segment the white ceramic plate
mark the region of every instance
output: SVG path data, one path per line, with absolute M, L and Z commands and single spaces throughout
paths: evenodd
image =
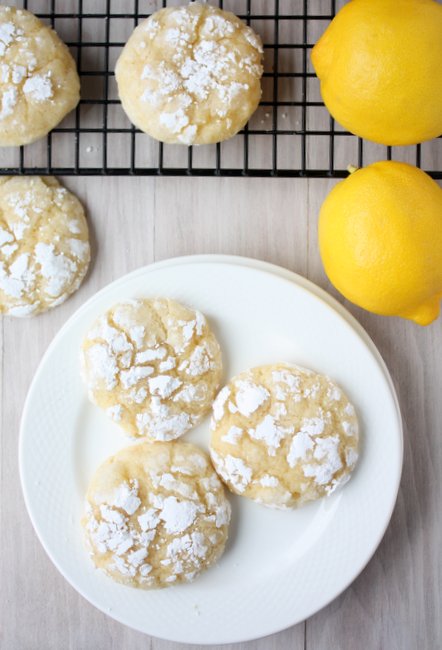
M 394 507 L 402 468 L 402 437 L 400 413 L 390 377 L 372 341 L 351 316 L 326 293 L 293 273 L 253 260 L 223 256 L 199 256 L 166 261 L 133 272 L 100 291 L 69 319 L 47 350 L 31 386 L 23 414 L 20 439 L 20 470 L 25 499 L 34 527 L 48 555 L 72 586 L 94 605 L 122 623 L 149 634 L 174 641 L 209 644 L 244 641 L 276 632 L 309 617 L 341 593 L 365 566 L 381 540 Z M 267 509 L 245 499 L 232 497 L 233 517 L 228 547 L 219 564 L 191 584 L 147 592 L 120 586 L 93 569 L 84 547 L 79 523 L 87 484 L 98 464 L 129 442 L 98 408 L 89 403 L 79 375 L 79 345 L 93 318 L 117 301 L 138 296 L 167 296 L 202 310 L 209 318 L 224 350 L 225 378 L 254 365 L 282 361 L 294 362 L 330 375 L 340 383 L 358 409 L 362 427 L 362 457 L 350 484 L 329 498 L 295 511 L 284 512 Z M 207 448 L 209 433 L 207 420 L 184 438 Z

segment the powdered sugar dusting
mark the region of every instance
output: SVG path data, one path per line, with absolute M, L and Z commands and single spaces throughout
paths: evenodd
M 252 469 L 244 463 L 242 459 L 227 454 L 224 458 L 217 454 L 212 448 L 210 453 L 216 469 L 219 475 L 227 482 L 233 485 L 238 492 L 243 492 L 252 479 Z
M 137 497 L 138 489 L 138 481 L 134 480 L 133 479 L 131 487 L 126 483 L 122 484 L 117 490 L 113 501 L 113 505 L 123 509 L 127 514 L 131 515 L 135 513 L 141 504 L 141 500 Z
M 345 460 L 348 467 L 353 467 L 355 466 L 358 459 L 358 453 L 355 449 L 350 448 L 346 450 L 345 455 Z
M 29 262 L 30 256 L 26 252 L 15 258 L 8 270 L 4 263 L 0 261 L 0 289 L 8 296 L 12 298 L 19 299 L 32 290 L 34 284 L 35 276 L 33 269 L 29 267 Z
M 152 395 L 158 395 L 163 398 L 167 398 L 171 396 L 173 392 L 182 385 L 182 381 L 180 379 L 167 375 L 159 375 L 149 380 L 149 388 Z
M 176 413 L 172 412 L 170 407 L 162 403 L 159 398 L 152 398 L 150 405 L 150 412 L 141 412 L 136 415 L 136 425 L 140 435 L 148 435 L 158 441 L 166 441 L 174 439 L 184 434 L 192 425 L 194 421 L 191 415 L 184 412 Z
M 236 445 L 239 439 L 243 434 L 245 432 L 241 428 L 234 425 L 230 427 L 230 428 L 225 435 L 221 437 L 221 440 L 230 444 Z
M 220 10 L 210 6 L 193 3 L 188 6 L 170 8 L 153 15 L 140 25 L 133 38 L 137 46 L 137 55 L 144 58 L 140 76 L 142 87 L 139 97 L 141 102 L 160 109 L 158 116 L 159 127 L 177 142 L 189 145 L 196 141 L 200 124 L 195 107 L 207 106 L 208 111 L 213 112 L 218 122 L 232 123 L 231 114 L 246 101 L 251 84 L 257 84 L 262 74 L 261 58 L 263 50 L 259 37 L 241 21 L 231 18 Z M 155 44 L 152 34 L 162 46 L 162 57 L 157 59 L 150 54 Z M 146 47 L 146 35 L 152 44 L 150 48 Z M 239 82 L 235 78 L 239 75 L 245 82 Z M 121 75 L 117 64 L 117 81 Z
M 254 368 L 236 377 L 220 392 L 214 405 L 214 415 L 211 425 L 212 430 L 211 455 L 218 473 L 233 491 L 272 507 L 293 507 L 331 493 L 345 482 L 358 460 L 358 425 L 354 410 L 342 390 L 327 377 L 302 368 L 285 364 Z
M 13 42 L 14 38 L 17 33 L 14 23 L 4 22 L 0 22 L 0 39 L 1 43 L 5 46 L 9 45 Z
M 100 385 L 101 381 L 104 381 L 104 385 L 107 390 L 112 390 L 117 384 L 118 367 L 115 359 L 105 345 L 97 344 L 88 348 L 85 355 L 87 364 L 89 368 L 89 377 L 92 387 Z
M 40 272 L 42 276 L 46 281 L 46 291 L 50 296 L 57 297 L 62 293 L 66 292 L 75 277 L 77 266 L 73 261 L 65 256 L 64 253 L 57 253 L 54 244 L 38 243 L 35 247 L 35 261 L 40 267 Z
M 121 370 L 119 374 L 120 374 L 120 381 L 122 386 L 126 389 L 130 388 L 136 385 L 141 381 L 153 374 L 154 368 L 150 366 L 137 366 L 129 368 L 128 370 Z
M 272 374 L 273 381 L 275 382 L 275 392 L 277 400 L 285 400 L 289 398 L 293 399 L 296 401 L 300 401 L 301 397 L 299 388 L 300 384 L 300 377 L 289 370 L 284 369 L 284 370 L 273 371 Z
M 267 474 L 262 477 L 259 482 L 261 486 L 265 487 L 269 487 L 273 488 L 278 487 L 279 483 L 279 480 L 275 477 Z
M 78 287 L 86 271 L 89 260 L 89 244 L 87 238 L 87 226 L 83 226 L 82 237 L 73 237 L 67 224 L 70 220 L 69 211 L 80 211 L 81 207 L 66 194 L 65 199 L 70 203 L 57 205 L 55 199 L 58 187 L 37 176 L 29 178 L 11 178 L 0 184 L 0 208 L 1 214 L 0 237 L 0 310 L 16 316 L 26 316 L 60 304 Z M 80 212 L 79 218 L 84 218 Z
M 166 498 L 163 503 L 160 518 L 164 521 L 166 530 L 169 533 L 180 533 L 187 529 L 194 521 L 197 513 L 197 507 L 193 502 L 187 501 L 183 501 L 179 502 L 175 497 L 171 496 Z
M 287 461 L 290 467 L 294 467 L 300 459 L 305 459 L 308 451 L 313 449 L 315 443 L 307 432 L 301 430 L 293 436 L 289 452 L 287 456 Z
M 197 455 L 202 458 L 201 452 L 190 453 L 186 451 L 186 455 L 181 458 L 180 479 L 172 471 L 166 474 L 154 473 L 151 478 L 130 479 L 119 484 L 110 492 L 98 493 L 89 496 L 84 523 L 90 544 L 92 557 L 96 558 L 97 565 L 102 567 L 112 575 L 132 584 L 149 587 L 161 586 L 178 581 L 191 581 L 209 562 L 209 552 L 216 557 L 223 548 L 226 532 L 230 519 L 230 507 L 218 480 L 206 500 L 195 491 L 194 463 L 192 457 Z M 147 445 L 141 445 L 138 454 L 141 460 L 151 455 Z M 201 473 L 206 471 L 208 463 L 204 463 Z M 186 468 L 191 470 L 188 479 L 182 477 L 187 475 Z M 206 480 L 215 476 L 212 469 Z M 143 498 L 141 494 L 141 481 L 144 486 Z M 163 452 L 156 451 L 158 459 Z M 181 495 L 188 494 L 189 499 Z
M 346 420 L 342 422 L 342 427 L 344 431 L 347 436 L 353 437 L 357 435 L 357 427 L 355 423 Z
M 66 46 L 51 27 L 26 10 L 2 5 L 0 9 L 0 142 L 2 146 L 17 146 L 30 144 L 46 135 L 75 107 L 79 99 L 79 80 L 75 63 Z
M 157 359 L 163 359 L 167 353 L 167 349 L 163 346 L 159 346 L 152 349 L 147 349 L 137 353 L 136 356 L 136 363 L 141 364 Z
M 267 414 L 256 427 L 255 429 L 248 429 L 248 433 L 253 439 L 264 442 L 267 446 L 269 455 L 274 456 L 276 455 L 276 449 L 280 446 L 281 440 L 292 433 L 293 433 L 293 429 L 280 426 L 272 415 Z
M 304 464 L 303 471 L 305 476 L 312 476 L 319 485 L 323 485 L 327 483 L 332 479 L 334 474 L 342 468 L 342 462 L 339 453 L 339 446 L 340 440 L 338 436 L 329 436 L 324 438 L 316 438 L 315 443 L 315 447 L 313 453 L 313 458 L 321 462 L 317 464 Z
M 38 102 L 42 102 L 53 97 L 53 93 L 51 77 L 51 73 L 48 72 L 44 75 L 34 75 L 29 77 L 25 82 L 23 86 L 23 92 L 34 101 Z
M 212 406 L 213 410 L 213 417 L 215 422 L 221 420 L 224 414 L 224 406 L 230 395 L 230 390 L 227 386 L 222 388 L 222 389 L 217 396 Z
M 15 105 L 16 107 L 18 96 L 17 89 L 13 87 L 9 87 L 4 90 L 1 95 L 1 100 L 0 121 L 8 117 L 13 114 Z
M 50 71 L 43 75 L 33 74 L 36 64 L 35 57 L 30 51 L 33 46 L 33 36 L 29 36 L 11 22 L 3 22 L 4 17 L 0 23 L 0 59 L 4 59 L 0 65 L 0 82 L 6 85 L 1 92 L 1 100 L 0 121 L 12 115 L 19 100 L 19 94 L 23 90 L 24 96 L 39 102 L 52 98 L 52 85 Z M 10 50 L 10 46 L 19 42 L 23 45 L 16 56 L 20 56 L 20 62 L 11 62 L 11 56 L 6 57 Z
M 269 399 L 270 394 L 266 388 L 250 381 L 246 380 L 239 380 L 235 383 L 236 391 L 236 407 L 241 414 L 248 417 L 264 404 Z
M 109 417 L 116 422 L 120 422 L 122 417 L 123 411 L 122 406 L 118 404 L 116 405 L 108 408 L 106 412 Z
M 110 399 L 125 407 L 125 417 L 122 424 L 130 435 L 148 436 L 151 440 L 165 441 L 174 439 L 183 434 L 201 418 L 209 403 L 211 395 L 216 388 L 215 379 L 221 368 L 219 347 L 202 315 L 187 309 L 188 318 L 182 318 L 187 310 L 177 303 L 164 299 L 140 300 L 118 304 L 109 310 L 94 323 L 84 340 L 82 352 L 84 376 L 95 394 L 94 400 L 99 403 L 103 400 L 108 408 Z M 98 382 L 94 363 L 101 363 L 105 353 L 100 352 L 100 358 L 91 358 L 87 351 L 96 344 L 104 345 L 113 362 L 112 369 L 116 371 L 111 381 Z

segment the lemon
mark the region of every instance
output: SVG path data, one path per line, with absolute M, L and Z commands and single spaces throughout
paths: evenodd
M 319 245 L 323 264 L 330 281 L 348 300 L 376 314 L 402 316 L 424 326 L 438 317 L 442 295 L 442 189 L 424 172 L 408 164 L 391 161 L 378 162 L 356 171 L 332 189 L 322 206 L 319 218 Z
M 402 145 L 415 144 L 439 136 L 442 132 L 442 5 L 432 0 L 352 0 L 341 9 L 312 50 L 312 62 L 321 83 L 321 92 L 324 102 L 332 116 L 349 131 L 361 137 L 386 145 Z

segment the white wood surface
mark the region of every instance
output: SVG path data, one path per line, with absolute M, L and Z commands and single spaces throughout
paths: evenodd
M 89 275 L 78 293 L 62 306 L 32 320 L 0 318 L 0 650 L 183 650 L 195 648 L 150 638 L 126 628 L 93 608 L 66 583 L 46 556 L 32 528 L 23 503 L 18 474 L 18 434 L 21 411 L 29 384 L 45 349 L 62 324 L 88 297 L 117 277 L 144 264 L 173 256 L 197 253 L 227 253 L 249 256 L 277 263 L 308 277 L 336 295 L 324 275 L 317 250 L 316 223 L 320 204 L 334 183 L 326 180 L 147 178 L 69 178 L 61 180 L 83 200 L 88 212 L 94 247 L 94 260 Z M 377 317 L 347 304 L 350 310 L 368 330 L 388 364 L 398 391 L 405 425 L 405 465 L 399 499 L 388 531 L 373 559 L 352 586 L 342 596 L 308 621 L 270 638 L 223 648 L 241 650 L 434 650 L 442 648 L 441 603 L 442 569 L 442 514 L 440 505 L 442 478 L 442 320 L 424 329 L 402 320 Z M 80 137 L 81 165 L 101 165 L 101 135 Z M 271 136 L 250 138 L 251 166 L 271 165 Z M 328 167 L 328 140 L 307 139 L 307 163 L 312 168 Z M 278 164 L 281 168 L 300 165 L 299 137 L 280 140 Z M 339 136 L 335 149 L 335 165 L 341 168 L 357 160 L 357 140 Z M 422 162 L 427 169 L 442 168 L 440 141 L 422 146 Z M 110 144 L 109 164 L 127 165 L 127 141 L 117 135 Z M 54 135 L 54 165 L 72 165 L 72 150 L 65 146 L 62 135 Z M 234 166 L 242 163 L 240 137 L 223 146 L 224 163 Z M 301 50 L 280 51 L 280 70 L 301 69 Z M 137 162 L 154 165 L 153 148 L 145 136 L 137 136 Z M 325 108 L 309 111 L 308 128 L 328 129 L 330 122 Z M 81 63 L 84 71 L 103 66 L 99 49 L 85 48 Z M 27 147 L 26 164 L 46 164 L 45 142 Z M 66 41 L 76 40 L 77 21 L 60 19 L 55 27 Z M 103 24 L 91 21 L 83 25 L 83 39 L 102 40 Z M 289 107 L 278 115 L 290 129 L 299 123 L 300 107 Z M 102 113 L 95 106 L 82 108 L 81 119 L 99 127 Z M 101 93 L 100 83 L 83 78 L 82 97 L 92 99 Z M 214 150 L 209 147 L 195 151 L 195 164 L 213 166 Z M 259 109 L 251 123 L 264 129 L 273 122 L 270 110 Z M 385 148 L 368 144 L 363 151 L 366 164 L 385 155 Z M 286 100 L 299 99 L 300 85 L 286 83 L 279 91 Z M 109 125 L 117 128 L 128 123 L 118 106 L 109 113 Z M 165 164 L 180 164 L 184 150 L 165 148 Z M 134 25 L 111 25 L 113 40 L 125 39 Z M 13 149 L 1 152 L 0 165 L 18 164 L 18 151 Z M 288 34 L 289 24 L 280 27 L 288 43 L 300 38 L 299 27 L 292 23 Z M 322 0 L 309 0 L 310 13 L 329 13 L 329 3 Z M 280 0 L 281 11 L 302 11 L 302 0 Z M 49 10 L 49 0 L 29 0 L 29 8 L 36 12 Z M 254 0 L 255 11 L 273 12 L 274 3 L 269 0 Z M 105 0 L 83 0 L 84 9 L 98 11 L 107 5 Z M 308 99 L 319 100 L 317 80 L 308 81 Z M 253 25 L 271 43 L 270 21 Z M 413 148 L 398 149 L 394 155 L 414 163 Z M 314 42 L 326 25 L 319 21 L 308 34 L 309 42 Z M 225 0 L 225 7 L 244 12 L 244 0 Z M 112 0 L 112 9 L 120 12 L 133 4 L 127 0 Z M 57 0 L 58 10 L 76 7 L 74 0 Z M 142 9 L 153 10 L 160 0 L 144 0 Z M 272 84 L 264 85 L 264 99 L 272 98 Z M 266 53 L 266 70 L 272 68 L 271 51 Z M 111 98 L 116 93 L 111 81 Z M 73 124 L 71 115 L 64 124 Z
M 336 295 L 325 278 L 317 251 L 316 224 L 319 205 L 334 182 L 324 180 L 172 179 L 70 178 L 62 180 L 86 203 L 94 241 L 94 263 L 84 285 L 76 295 L 58 309 L 31 320 L 0 319 L 1 360 L 0 599 L 0 649 L 5 650 L 184 650 L 189 647 L 149 638 L 120 625 L 93 608 L 67 584 L 47 558 L 31 526 L 22 499 L 18 473 L 17 449 L 19 422 L 23 402 L 37 364 L 54 334 L 83 301 L 110 281 L 139 266 L 168 257 L 194 253 L 234 253 L 269 260 L 307 276 Z M 350 309 L 368 330 L 386 360 L 398 389 L 405 425 L 405 465 L 400 495 L 389 529 L 373 559 L 352 586 L 341 597 L 305 623 L 269 638 L 226 648 L 241 650 L 382 650 L 435 650 L 441 646 L 441 577 L 442 518 L 440 504 L 442 476 L 442 401 L 441 320 L 424 329 L 406 321 L 376 317 L 349 305 Z

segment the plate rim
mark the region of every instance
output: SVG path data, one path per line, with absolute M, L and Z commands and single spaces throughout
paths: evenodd
M 88 602 L 109 617 L 130 628 L 149 636 L 179 643 L 190 643 L 203 646 L 215 644 L 220 645 L 245 642 L 269 636 L 285 630 L 306 620 L 326 607 L 345 591 L 363 571 L 373 557 L 381 542 L 389 525 L 396 504 L 402 475 L 404 447 L 403 422 L 399 402 L 394 384 L 387 366 L 375 344 L 364 328 L 350 312 L 335 298 L 322 288 L 303 276 L 281 266 L 254 258 L 224 254 L 197 254 L 170 258 L 142 266 L 110 282 L 92 295 L 70 315 L 55 335 L 42 356 L 28 389 L 21 416 L 19 432 L 19 473 L 22 492 L 27 512 L 38 539 L 50 560 L 70 586 Z M 23 462 L 25 433 L 24 428 L 34 389 L 45 361 L 64 334 L 89 306 L 111 289 L 136 277 L 159 269 L 182 265 L 213 263 L 245 267 L 249 269 L 262 271 L 290 282 L 311 294 L 333 311 L 352 328 L 373 356 L 381 369 L 388 385 L 397 416 L 398 434 L 398 444 L 397 473 L 394 484 L 395 488 L 388 513 L 371 548 L 364 563 L 358 567 L 345 584 L 340 586 L 337 592 L 319 607 L 315 607 L 304 617 L 300 619 L 295 616 L 292 621 L 282 627 L 278 625 L 259 636 L 247 634 L 243 636 L 208 643 L 196 640 L 184 641 L 178 637 L 153 635 L 140 627 L 128 623 L 116 613 L 107 611 L 105 607 L 97 603 L 67 575 L 59 563 L 52 555 L 40 531 L 32 511 L 29 486 L 26 481 Z

